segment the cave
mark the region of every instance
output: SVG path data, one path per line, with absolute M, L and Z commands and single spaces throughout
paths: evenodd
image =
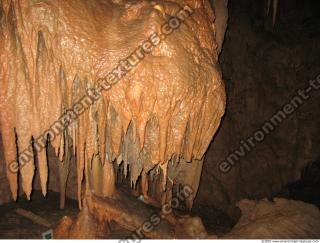
M 320 128 L 320 2 L 316 0 L 170 0 L 166 1 L 154 0 L 0 0 L 0 214 L 0 239 L 122 239 L 128 242 L 145 239 L 320 239 Z

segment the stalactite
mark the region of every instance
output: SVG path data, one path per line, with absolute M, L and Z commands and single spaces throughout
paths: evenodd
M 106 117 L 107 119 L 105 112 L 107 105 L 106 105 L 104 100 L 103 99 L 101 103 L 100 101 L 100 106 L 98 112 L 99 116 L 98 125 L 98 130 L 99 136 L 98 134 L 99 142 L 99 153 L 102 164 L 104 165 L 106 157 L 105 155 L 106 151 L 106 144 L 105 146 L 106 140 L 105 138 L 106 134 Z
M 64 153 L 62 161 L 59 164 L 59 171 L 60 179 L 59 177 L 60 187 L 60 209 L 64 209 L 65 205 L 65 201 L 67 182 L 68 178 L 71 168 L 71 162 L 72 158 L 71 145 L 72 142 L 68 134 L 67 130 L 64 131 L 63 141 L 64 139 L 64 144 L 59 148 L 63 148 Z
M 115 175 L 114 168 L 112 164 L 108 162 L 106 162 L 103 166 L 102 186 L 102 193 L 103 197 L 109 197 L 113 195 L 114 194 L 115 186 Z
M 46 142 L 51 143 L 62 164 L 61 168 L 68 169 L 69 148 L 76 158 L 79 206 L 81 209 L 82 191 L 82 182 L 86 182 L 86 192 L 90 186 L 96 188 L 96 192 L 106 197 L 113 194 L 116 180 L 113 164 L 123 164 L 123 174 L 126 179 L 129 170 L 131 185 L 136 186 L 143 172 L 144 194 L 156 195 L 171 198 L 172 188 L 177 184 L 190 184 L 197 190 L 203 155 L 219 125 L 221 117 L 224 113 L 225 95 L 220 73 L 216 65 L 217 55 L 212 23 L 214 18 L 207 1 L 174 1 L 162 3 L 157 8 L 148 2 L 124 4 L 98 0 L 87 3 L 80 1 L 23 3 L 19 0 L 8 2 L 3 0 L 0 6 L 0 13 L 7 17 L 2 19 L 0 26 L 1 37 L 0 69 L 0 80 L 1 90 L 0 109 L 1 129 L 7 164 L 16 159 L 16 148 L 21 152 L 29 146 L 33 137 L 35 154 L 30 150 L 32 158 L 36 155 L 40 174 L 42 191 L 46 195 L 48 175 L 46 152 Z M 158 30 L 165 19 L 166 13 L 173 15 L 185 3 L 194 8 L 195 13 L 187 19 L 174 34 L 158 44 L 150 55 L 143 53 L 132 54 L 139 44 L 148 39 L 151 30 Z M 121 60 L 134 55 L 142 59 L 129 73 L 107 91 L 102 91 L 100 99 L 93 101 L 94 89 L 108 71 L 115 69 Z M 71 114 L 75 104 L 80 102 L 84 96 L 89 104 L 73 121 L 63 121 L 60 132 L 48 130 L 63 115 Z M 24 192 L 30 196 L 34 171 L 34 160 L 30 159 L 20 168 Z M 17 173 L 8 171 L 8 177 L 13 197 L 16 198 L 17 186 Z M 172 177 L 173 172 L 178 169 L 188 174 L 196 173 L 196 177 L 176 175 Z M 61 191 L 65 190 L 65 183 L 68 172 L 61 174 Z M 184 162 L 191 162 L 193 171 Z M 111 18 L 116 11 L 118 15 L 117 19 Z M 146 177 L 154 179 L 149 184 Z M 136 14 L 141 14 L 138 21 Z

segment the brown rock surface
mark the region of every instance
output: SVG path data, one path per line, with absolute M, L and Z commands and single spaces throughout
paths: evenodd
M 273 203 L 265 199 L 257 201 L 243 200 L 237 204 L 240 208 L 242 212 L 242 216 L 237 224 L 230 233 L 222 238 L 237 239 L 312 239 L 316 239 L 320 237 L 320 210 L 313 205 L 302 202 L 278 198 L 275 198 Z

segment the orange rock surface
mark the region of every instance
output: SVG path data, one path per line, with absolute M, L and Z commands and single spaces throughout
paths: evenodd
M 72 138 L 73 154 L 77 159 L 78 194 L 80 207 L 82 183 L 85 177 L 86 184 L 96 195 L 107 196 L 112 195 L 115 182 L 112 163 L 125 163 L 125 174 L 128 166 L 133 187 L 144 170 L 145 174 L 162 177 L 157 182 L 160 192 L 166 192 L 167 182 L 190 184 L 197 191 L 202 165 L 202 158 L 219 125 L 225 109 L 225 92 L 217 62 L 217 46 L 215 41 L 214 16 L 207 0 L 163 1 L 104 1 L 100 0 L 86 1 L 46 1 L 0 0 L 0 123 L 6 162 L 8 167 L 7 175 L 13 197 L 17 198 L 17 170 L 13 169 L 18 149 L 20 156 L 19 160 L 23 189 L 26 195 L 30 197 L 35 167 L 39 170 L 43 194 L 46 194 L 48 175 L 46 152 L 39 144 L 45 145 L 48 138 L 62 162 L 65 155 L 65 141 L 67 135 Z M 172 33 L 161 40 L 162 26 L 186 6 L 192 10 Z M 105 77 L 115 69 L 128 72 L 107 90 L 94 91 Z M 146 53 L 141 47 L 148 39 L 152 46 L 152 52 Z M 30 159 L 21 158 L 21 152 L 29 148 Z M 179 166 L 180 162 L 193 164 L 193 166 Z M 68 118 L 62 123 L 58 123 L 63 115 Z M 81 114 L 74 119 L 70 119 L 76 112 Z M 60 132 L 62 127 L 67 129 L 67 133 Z M 89 97 L 98 97 L 94 103 Z M 91 104 L 84 109 L 89 100 Z M 35 164 L 35 155 L 39 163 Z

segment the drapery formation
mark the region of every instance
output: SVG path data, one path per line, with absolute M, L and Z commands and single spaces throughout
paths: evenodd
M 48 174 L 45 144 L 51 143 L 62 162 L 67 154 L 66 139 L 71 138 L 72 153 L 76 157 L 79 200 L 84 178 L 88 187 L 97 195 L 106 196 L 112 195 L 115 179 L 113 168 L 114 163 L 124 163 L 124 175 L 128 173 L 133 187 L 141 176 L 146 175 L 148 181 L 157 185 L 158 194 L 168 198 L 173 184 L 189 184 L 197 191 L 201 172 L 203 156 L 218 127 L 225 108 L 225 94 L 220 72 L 217 66 L 217 55 L 213 24 L 214 16 L 208 2 L 204 0 L 166 1 L 73 1 L 42 1 L 0 0 L 0 121 L 8 178 L 13 198 L 17 197 L 17 175 L 21 173 L 23 190 L 29 198 L 36 166 L 40 174 L 42 190 L 46 195 Z M 161 26 L 185 6 L 189 6 L 194 12 L 166 39 L 159 39 L 152 52 L 148 54 L 134 51 L 155 32 L 161 34 Z M 110 88 L 99 93 L 94 90 L 102 79 L 122 62 L 121 68 L 129 72 Z M 82 105 L 81 115 L 70 121 L 75 109 L 80 110 L 75 105 L 79 100 Z M 17 161 L 17 153 L 20 166 L 18 170 L 13 170 L 12 161 Z M 30 159 L 20 156 L 27 149 Z M 65 121 L 62 125 L 56 121 Z

